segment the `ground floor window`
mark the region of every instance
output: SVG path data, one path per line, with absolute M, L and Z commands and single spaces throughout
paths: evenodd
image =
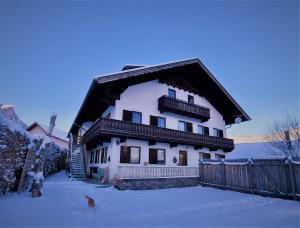
M 215 154 L 215 158 L 216 158 L 219 159 L 217 158 L 221 159 L 225 159 L 225 155 L 221 154 Z
M 211 154 L 210 153 L 206 153 L 200 152 L 199 154 L 199 158 L 202 159 L 211 159 Z
M 179 166 L 187 166 L 187 151 L 179 151 Z
M 165 163 L 165 150 L 163 149 L 154 149 L 150 148 L 149 151 L 149 164 L 157 164 L 164 165 Z
M 101 149 L 101 158 L 100 163 L 107 163 L 107 152 L 108 148 L 106 147 L 105 147 Z
M 126 146 L 121 146 L 120 157 L 120 163 L 124 163 L 139 164 L 140 162 L 140 152 L 141 148 L 140 147 Z

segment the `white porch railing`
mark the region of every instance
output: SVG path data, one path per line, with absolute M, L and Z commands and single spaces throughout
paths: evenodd
M 158 178 L 162 178 L 181 177 L 199 177 L 199 168 L 197 167 L 193 167 L 171 166 L 122 166 L 118 166 L 118 177 L 121 179 L 137 179 Z

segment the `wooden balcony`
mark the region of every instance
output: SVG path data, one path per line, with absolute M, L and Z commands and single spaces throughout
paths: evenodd
M 172 166 L 118 166 L 118 178 L 123 179 L 141 179 L 162 178 L 169 178 L 190 177 L 199 177 L 199 167 L 192 167 Z
M 160 112 L 171 112 L 177 114 L 183 115 L 199 119 L 203 122 L 204 122 L 210 119 L 210 111 L 208 108 L 193 104 L 191 104 L 185 101 L 170 97 L 164 95 L 158 99 L 158 108 Z
M 198 134 L 176 130 L 141 124 L 137 124 L 129 122 L 103 118 L 99 118 L 94 124 L 83 136 L 83 141 L 85 144 L 92 143 L 92 141 L 98 140 L 98 142 L 102 138 L 119 137 L 124 139 L 129 138 L 133 139 L 146 140 L 150 142 L 163 142 L 170 143 L 171 146 L 177 146 L 178 144 L 189 145 L 194 146 L 196 150 L 203 147 L 207 147 L 211 149 L 222 149 L 227 152 L 233 150 L 234 148 L 233 140 L 219 137 Z

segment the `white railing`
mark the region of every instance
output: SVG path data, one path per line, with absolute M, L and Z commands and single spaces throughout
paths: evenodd
M 193 167 L 171 166 L 122 166 L 118 166 L 118 177 L 121 179 L 137 179 L 158 178 L 162 178 L 181 177 L 199 177 L 199 168 L 197 167 Z

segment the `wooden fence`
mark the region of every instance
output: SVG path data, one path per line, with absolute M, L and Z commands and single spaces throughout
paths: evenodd
M 201 160 L 199 164 L 199 170 L 200 184 L 204 186 L 208 186 L 231 190 L 250 193 L 254 194 L 265 195 L 283 198 L 288 198 L 296 200 L 300 200 L 300 159 L 296 158 L 290 159 L 284 158 L 282 159 L 227 159 Z

